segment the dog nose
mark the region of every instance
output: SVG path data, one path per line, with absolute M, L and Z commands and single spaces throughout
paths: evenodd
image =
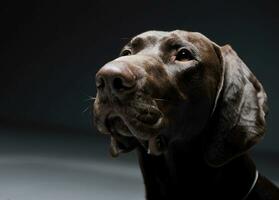
M 118 96 L 122 96 L 134 90 L 136 83 L 136 77 L 129 68 L 128 66 L 122 63 L 108 63 L 99 70 L 96 76 L 96 85 L 98 90 L 103 91 L 110 92 L 115 94 Z

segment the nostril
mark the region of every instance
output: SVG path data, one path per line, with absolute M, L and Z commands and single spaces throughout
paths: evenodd
M 97 89 L 103 89 L 105 86 L 105 82 L 103 78 L 102 77 L 98 77 L 96 81 L 96 85 Z
M 129 90 L 134 86 L 127 83 L 129 82 L 124 82 L 126 81 L 122 79 L 124 78 L 117 77 L 113 79 L 112 85 L 113 89 L 119 92 L 124 91 L 125 91 Z
M 113 89 L 118 90 L 116 91 L 121 91 L 126 89 L 127 87 L 124 86 L 123 81 L 121 78 L 114 78 L 112 85 L 113 83 Z

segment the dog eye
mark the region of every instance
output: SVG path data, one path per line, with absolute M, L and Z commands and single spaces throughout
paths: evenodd
M 183 48 L 179 50 L 176 56 L 176 59 L 175 60 L 179 61 L 183 61 L 192 60 L 193 58 L 193 56 L 189 50 L 185 48 Z
M 127 56 L 132 54 L 131 50 L 127 49 L 123 50 L 120 54 L 120 56 Z

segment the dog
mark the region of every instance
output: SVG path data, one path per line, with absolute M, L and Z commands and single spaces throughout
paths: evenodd
M 147 200 L 198 199 L 203 199 L 250 200 L 279 200 L 279 191 L 276 185 L 259 173 L 249 154 L 249 149 L 262 139 L 266 131 L 267 96 L 262 85 L 229 44 L 221 47 L 200 33 L 177 30 L 172 32 L 156 31 L 148 31 L 134 37 L 122 50 L 119 57 L 103 66 L 96 74 L 96 81 L 97 93 L 93 108 L 94 122 L 99 132 L 109 135 L 111 139 L 110 152 L 114 156 L 136 149 L 144 181 Z

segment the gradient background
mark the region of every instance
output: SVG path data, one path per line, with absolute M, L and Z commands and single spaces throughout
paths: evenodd
M 143 184 L 134 153 L 122 155 L 117 159 L 109 158 L 107 137 L 98 135 L 91 124 L 89 96 L 95 96 L 94 76 L 97 70 L 105 63 L 117 56 L 121 48 L 132 36 L 147 30 L 168 30 L 181 29 L 201 32 L 220 45 L 230 43 L 262 83 L 269 97 L 268 131 L 264 140 L 254 148 L 252 153 L 259 170 L 272 180 L 279 183 L 279 102 L 278 56 L 279 52 L 279 7 L 276 0 L 254 1 L 185 1 L 99 1 L 11 1 L 0 4 L 0 32 L 1 36 L 0 65 L 0 200 L 51 200 L 128 199 L 144 199 Z

